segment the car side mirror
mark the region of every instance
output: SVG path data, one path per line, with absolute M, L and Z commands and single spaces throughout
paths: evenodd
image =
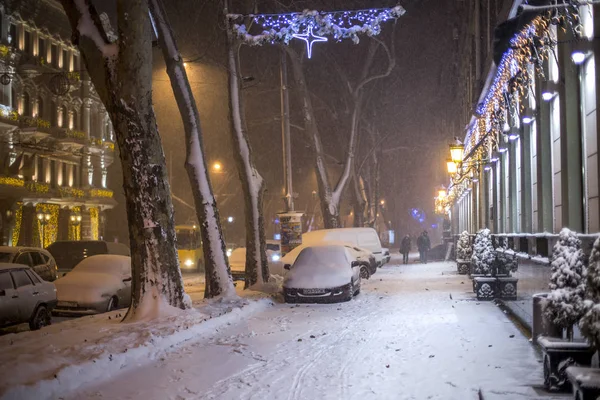
M 4 289 L 0 290 L 0 296 L 6 296 L 6 293 Z
M 122 280 L 125 284 L 125 282 L 129 282 L 132 281 L 132 277 L 129 277 Z
M 285 264 L 284 267 L 285 270 L 289 270 L 291 269 L 291 265 L 289 264 Z
M 352 267 L 357 267 L 361 265 L 362 264 L 358 261 L 352 261 L 351 264 Z

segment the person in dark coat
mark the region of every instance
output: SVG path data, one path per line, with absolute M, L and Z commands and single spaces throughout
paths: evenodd
M 421 263 L 427 263 L 427 254 L 430 249 L 431 244 L 430 240 L 428 236 L 428 232 L 424 231 L 419 237 L 417 240 L 417 245 L 420 255 L 420 259 Z
M 410 235 L 407 234 L 402 240 L 400 249 L 400 253 L 403 254 L 403 263 L 408 265 L 409 253 L 411 249 L 411 240 Z

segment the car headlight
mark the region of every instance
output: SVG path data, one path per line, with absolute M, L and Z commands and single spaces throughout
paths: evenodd
M 194 265 L 194 263 L 191 259 L 187 259 L 184 264 L 185 264 L 186 267 L 190 267 Z
M 232 250 L 231 249 L 227 249 L 226 253 L 227 257 L 230 257 L 232 253 Z
M 280 260 L 280 255 L 276 254 L 275 254 L 273 255 L 272 255 L 271 259 L 274 263 L 275 262 Z

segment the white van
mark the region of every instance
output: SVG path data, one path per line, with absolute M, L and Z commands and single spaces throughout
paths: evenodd
M 355 246 L 366 249 L 372 252 L 376 260 L 378 266 L 383 265 L 383 253 L 381 243 L 377 233 L 373 228 L 340 228 L 338 229 L 332 229 L 320 230 L 304 233 L 302 236 L 302 244 L 309 244 L 332 241 L 349 243 Z

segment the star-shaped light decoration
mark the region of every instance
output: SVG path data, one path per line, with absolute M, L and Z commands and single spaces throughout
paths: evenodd
M 292 36 L 295 38 L 300 39 L 306 42 L 308 58 L 310 59 L 312 54 L 312 47 L 315 42 L 327 42 L 327 37 L 318 36 L 313 34 L 313 26 L 309 24 L 307 33 L 301 34 L 293 34 Z

